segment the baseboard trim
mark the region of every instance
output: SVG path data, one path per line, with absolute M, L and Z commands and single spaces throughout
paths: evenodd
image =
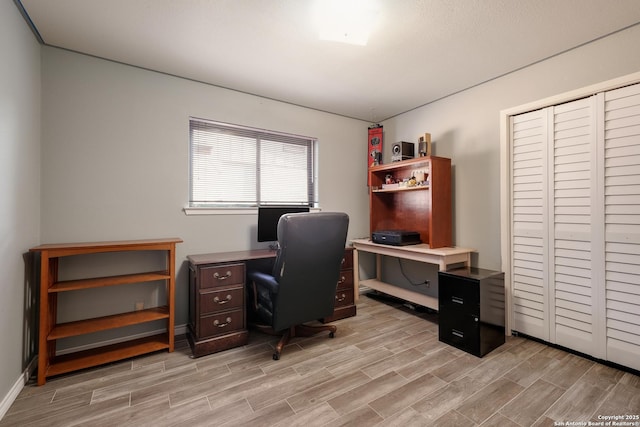
M 18 378 L 7 394 L 4 397 L 0 403 L 0 420 L 2 420 L 28 381 L 30 377 L 35 371 L 37 367 L 37 356 L 30 361 L 27 367 L 24 371 Z

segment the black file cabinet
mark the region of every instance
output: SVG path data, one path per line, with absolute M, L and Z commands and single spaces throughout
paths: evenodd
M 476 356 L 482 357 L 505 342 L 505 308 L 504 273 L 495 271 L 471 267 L 465 267 L 438 273 L 439 325 L 439 340 Z

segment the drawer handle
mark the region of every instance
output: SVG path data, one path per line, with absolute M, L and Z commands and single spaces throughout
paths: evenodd
M 225 323 L 220 323 L 217 319 L 213 322 L 214 326 L 218 326 L 216 327 L 221 328 L 225 327 L 231 323 L 232 319 L 229 317 L 227 317 Z
M 221 299 L 217 296 L 215 296 L 213 300 L 214 302 L 219 304 L 220 305 L 226 304 L 232 300 L 232 297 L 229 293 L 224 300 L 219 300 Z
M 458 297 L 454 296 L 452 296 L 451 301 L 458 304 L 464 304 L 464 302 L 463 298 Z
M 338 297 L 338 295 L 336 295 L 335 299 L 336 297 L 337 302 L 341 302 L 345 300 L 346 299 L 346 295 L 343 293 L 342 292 L 341 297 Z
M 341 265 L 344 265 L 346 261 L 346 258 L 343 257 L 341 261 Z
M 223 276 L 219 276 L 221 275 L 217 272 L 214 273 L 213 277 L 218 280 L 221 281 L 225 280 L 231 277 L 232 275 L 231 271 L 227 271 L 225 275 Z
M 464 338 L 464 333 L 455 329 L 452 329 L 452 335 L 456 336 L 460 338 Z
M 338 285 L 345 283 L 346 279 L 346 277 L 345 276 L 341 276 L 340 280 L 338 281 Z

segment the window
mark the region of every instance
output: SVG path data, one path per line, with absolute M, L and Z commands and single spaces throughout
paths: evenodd
M 191 118 L 190 125 L 190 207 L 233 208 L 256 207 L 260 205 L 303 205 L 313 207 L 317 205 L 315 183 L 315 139 L 311 138 Z

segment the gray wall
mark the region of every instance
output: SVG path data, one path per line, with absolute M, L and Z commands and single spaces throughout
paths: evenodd
M 177 250 L 178 270 L 176 300 L 176 325 L 187 324 L 188 306 L 186 255 L 256 248 L 256 214 L 188 216 L 182 211 L 188 201 L 189 158 L 188 121 L 190 116 L 315 137 L 319 140 L 319 200 L 323 211 L 341 210 L 351 217 L 349 238 L 366 235 L 368 227 L 368 208 L 366 184 L 366 153 L 367 123 L 278 102 L 50 47 L 43 47 L 42 111 L 42 243 L 178 237 L 184 240 Z M 123 311 L 131 310 L 143 291 L 137 288 L 122 287 L 103 290 L 79 307 L 72 301 L 61 301 L 62 312 L 69 318 L 108 308 Z M 77 340 L 67 345 L 79 345 Z
M 0 270 L 0 337 L 2 341 L 0 348 L 0 418 L 6 409 L 6 396 L 19 391 L 20 375 L 34 355 L 35 312 L 30 269 L 25 261 L 24 254 L 39 242 L 40 188 L 40 47 L 12 2 L 2 1 L 0 5 Z

